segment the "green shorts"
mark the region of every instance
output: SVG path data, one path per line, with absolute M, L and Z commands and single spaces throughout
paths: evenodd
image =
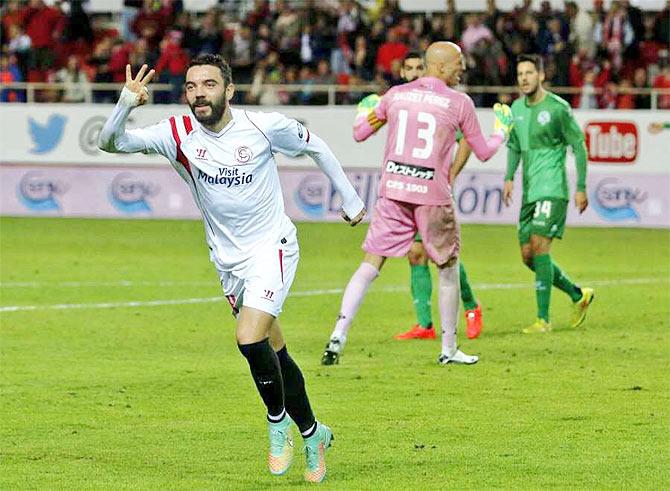
M 518 236 L 520 244 L 526 244 L 530 242 L 530 235 L 537 235 L 549 238 L 562 238 L 566 220 L 568 201 L 554 198 L 544 200 L 540 200 L 522 205 L 520 212 L 518 231 Z

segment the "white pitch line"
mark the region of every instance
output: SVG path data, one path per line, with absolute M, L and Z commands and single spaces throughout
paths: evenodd
M 225 300 L 221 295 L 214 297 L 192 298 L 165 300 L 139 301 L 68 304 L 0 306 L 0 312 L 10 312 L 50 310 L 99 309 L 134 307 L 154 307 L 158 306 L 212 303 Z M 584 285 L 603 286 L 639 285 L 670 282 L 670 278 L 629 278 L 631 279 L 583 281 Z M 498 290 L 531 288 L 531 283 L 483 283 L 471 285 L 476 290 Z M 303 297 L 333 295 L 341 294 L 344 290 L 343 288 L 335 288 L 331 289 L 324 289 L 301 291 L 290 293 L 289 297 Z M 406 286 L 389 286 L 374 289 L 370 292 L 405 292 L 410 289 Z
M 34 311 L 39 310 L 60 310 L 83 309 L 104 309 L 122 307 L 148 307 L 170 305 L 195 304 L 217 302 L 225 299 L 222 297 L 210 297 L 206 298 L 194 298 L 167 300 L 143 301 L 112 302 L 96 303 L 74 304 L 29 305 L 25 306 L 6 306 L 0 307 L 0 312 Z
M 125 287 L 148 286 L 162 286 L 166 287 L 173 286 L 200 286 L 216 284 L 216 280 L 210 281 L 144 281 L 122 280 L 114 281 L 66 281 L 60 282 L 18 281 L 14 282 L 10 281 L 0 282 L 0 288 L 36 288 L 53 287 L 62 288 L 107 287 Z

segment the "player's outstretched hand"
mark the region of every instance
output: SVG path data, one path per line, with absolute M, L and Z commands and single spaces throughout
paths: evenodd
M 126 80 L 125 87 L 130 91 L 137 94 L 136 105 L 144 105 L 148 100 L 148 91 L 146 86 L 152 79 L 155 73 L 155 69 L 152 69 L 147 72 L 148 67 L 146 64 L 141 67 L 135 78 L 133 78 L 130 64 L 126 64 Z
M 585 211 L 588 206 L 588 200 L 587 196 L 585 192 L 577 191 L 574 196 L 575 205 L 581 214 Z
M 366 214 L 366 210 L 364 207 L 359 214 L 355 217 L 352 220 L 343 210 L 341 213 L 342 218 L 352 226 L 352 227 L 356 225 L 362 221 Z
M 514 187 L 513 181 L 508 180 L 504 182 L 503 193 L 503 201 L 505 205 L 505 206 L 509 206 L 512 202 L 513 187 Z
M 511 108 L 506 104 L 497 103 L 493 106 L 493 110 L 495 115 L 494 132 L 503 132 L 505 140 L 508 137 L 513 125 L 513 118 Z

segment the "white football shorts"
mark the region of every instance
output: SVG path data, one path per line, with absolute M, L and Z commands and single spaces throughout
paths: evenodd
M 299 247 L 295 227 L 276 243 L 260 247 L 244 267 L 234 272 L 219 271 L 219 278 L 225 295 L 233 310 L 233 315 L 237 316 L 242 305 L 260 310 L 276 317 L 281 313 L 284 302 L 287 297 L 296 272 L 299 260 Z

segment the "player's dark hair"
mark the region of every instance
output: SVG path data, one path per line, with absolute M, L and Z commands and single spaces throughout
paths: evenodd
M 517 66 L 523 62 L 529 62 L 533 64 L 538 72 L 544 71 L 544 65 L 542 57 L 536 54 L 522 54 L 517 57 Z
M 218 54 L 201 54 L 191 60 L 188 66 L 189 69 L 194 66 L 209 65 L 218 67 L 221 73 L 224 82 L 224 86 L 228 86 L 232 81 L 232 71 L 228 63 Z
M 411 51 L 407 53 L 403 59 L 403 62 L 409 59 L 423 59 L 423 57 L 419 52 L 415 51 Z

